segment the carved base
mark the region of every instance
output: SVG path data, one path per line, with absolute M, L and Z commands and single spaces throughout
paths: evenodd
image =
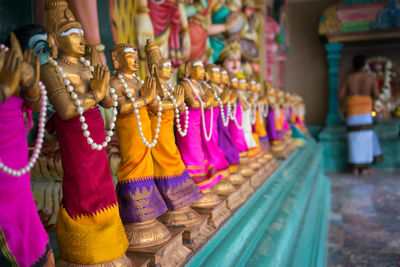
M 240 189 L 241 188 L 236 188 L 235 192 L 232 193 L 226 198 L 227 202 L 227 208 L 231 211 L 233 211 L 234 210 L 245 202 L 247 198 L 244 198 Z
M 197 227 L 201 224 L 202 220 L 201 216 L 189 206 L 188 206 L 181 209 L 173 211 L 169 211 L 165 213 L 158 217 L 158 220 L 170 229 L 182 228 L 183 229 L 190 227 Z
M 254 192 L 254 190 L 251 186 L 250 184 L 250 180 L 248 179 L 245 183 L 240 186 L 240 189 L 243 199 L 247 200 Z
M 112 261 L 94 264 L 80 264 L 72 263 L 59 259 L 56 262 L 56 266 L 67 267 L 115 267 L 130 266 L 135 267 L 148 266 L 146 265 L 138 265 L 130 259 L 125 255 L 113 261 Z
M 193 207 L 198 213 L 206 215 L 209 215 L 208 224 L 218 229 L 221 224 L 229 217 L 231 213 L 227 207 L 226 204 L 226 200 L 224 200 L 216 206 L 212 208 L 201 208 Z
M 188 257 L 191 253 L 191 250 L 186 247 L 182 244 L 182 231 L 172 231 L 169 240 L 163 244 L 144 248 L 128 248 L 127 255 L 132 261 L 138 258 L 145 258 L 150 261 L 149 265 L 152 266 L 169 267 L 182 266 L 185 262 Z
M 216 194 L 213 192 L 211 188 L 209 188 L 202 191 L 202 192 L 204 196 L 199 200 L 193 203 L 192 203 L 191 207 L 194 208 L 212 208 L 216 206 L 221 203 L 222 199 Z
M 231 194 L 236 191 L 236 190 L 235 186 L 231 183 L 229 179 L 226 178 L 221 180 L 215 185 L 212 188 L 213 192 L 221 196 L 227 196 Z
M 250 183 L 251 187 L 256 188 L 260 186 L 262 182 L 262 176 L 265 175 L 264 172 L 264 168 L 262 168 L 254 174 L 250 179 Z
M 169 240 L 171 236 L 169 231 L 166 226 L 156 220 L 152 220 L 140 223 L 124 224 L 125 231 L 129 242 L 129 248 L 127 249 L 133 248 L 138 249 L 136 248 L 141 248 L 153 246 L 162 244 Z
M 257 158 L 251 158 L 249 162 L 248 161 L 248 166 L 252 169 L 256 171 L 261 168 L 261 164 L 258 162 Z
M 265 155 L 261 155 L 257 157 L 257 161 L 261 166 L 261 167 L 265 166 L 268 162 L 268 158 L 267 160 L 264 156 Z
M 183 244 L 194 252 L 196 252 L 211 236 L 216 230 L 212 226 L 208 225 L 208 216 L 206 215 L 201 215 L 201 224 L 196 227 L 185 228 L 182 236 L 183 238 Z

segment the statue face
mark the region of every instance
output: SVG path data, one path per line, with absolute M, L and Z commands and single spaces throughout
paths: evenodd
M 190 70 L 190 75 L 193 79 L 198 81 L 203 80 L 204 80 L 205 76 L 205 70 L 203 66 L 192 66 Z
M 241 63 L 241 57 L 239 56 L 231 55 L 233 56 L 228 56 L 223 62 L 223 67 L 227 70 L 229 74 L 233 75 L 239 72 L 240 71 Z
M 138 54 L 132 51 L 125 51 L 118 54 L 118 64 L 121 71 L 128 73 L 134 73 L 138 70 L 139 64 Z
M 229 81 L 229 77 L 227 73 L 223 74 L 221 74 L 221 83 L 225 85 L 226 83 L 227 85 Z
M 248 86 L 247 82 L 243 81 L 240 81 L 239 84 L 239 90 L 243 91 L 247 90 Z
M 43 34 L 38 34 L 32 35 L 27 43 L 27 49 L 32 49 L 34 53 L 38 56 L 41 65 L 47 63 L 47 58 L 50 54 L 50 51 L 47 40 L 47 34 L 45 33 Z
M 165 81 L 170 79 L 172 75 L 172 65 L 170 60 L 166 60 L 161 66 L 158 71 L 158 74 L 161 79 Z
M 256 90 L 256 82 L 252 80 L 250 83 L 249 88 L 249 90 L 255 92 Z
M 219 84 L 221 81 L 221 75 L 219 71 L 212 71 L 209 73 L 209 77 L 212 83 Z
M 261 86 L 258 82 L 256 85 L 256 89 L 255 87 L 256 91 L 257 92 L 261 92 Z
M 62 54 L 69 55 L 67 56 L 79 57 L 84 55 L 85 53 L 85 47 L 86 41 L 83 34 L 83 30 L 81 29 L 75 28 L 71 28 L 60 34 L 57 38 L 59 44 L 59 48 Z

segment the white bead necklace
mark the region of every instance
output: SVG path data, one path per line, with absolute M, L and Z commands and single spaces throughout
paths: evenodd
M 229 116 L 230 115 L 225 116 L 224 110 L 224 106 L 222 101 L 217 92 L 214 90 L 212 88 L 208 83 L 204 83 L 213 93 L 216 100 L 218 101 L 220 108 L 221 117 L 224 127 L 227 127 L 229 123 Z M 230 112 L 231 106 L 229 101 L 227 107 L 228 113 L 229 114 Z
M 197 92 L 196 91 L 190 79 L 184 78 L 183 80 L 187 81 L 189 84 L 192 90 L 196 96 L 200 103 L 201 108 L 202 122 L 204 134 L 207 142 L 210 141 L 212 135 L 213 125 L 213 108 L 211 108 L 210 127 L 209 132 L 207 135 L 206 127 L 204 111 L 204 104 L 201 98 Z
M 63 71 L 62 67 L 58 66 L 58 62 L 49 56 L 47 61 L 54 66 L 55 66 L 56 70 L 62 78 L 67 90 L 70 94 L 71 98 L 74 100 L 74 104 L 76 107 L 79 114 L 79 120 L 81 123 L 81 128 L 83 131 L 83 136 L 87 138 L 87 142 L 93 150 L 97 150 L 99 151 L 106 147 L 111 140 L 111 138 L 113 135 L 113 130 L 115 127 L 116 116 L 118 112 L 116 108 L 118 105 L 117 99 L 118 97 L 115 92 L 116 89 L 110 88 L 110 92 L 113 99 L 114 100 L 112 121 L 109 126 L 111 130 L 107 131 L 105 141 L 101 144 L 97 144 L 90 136 L 90 132 L 88 126 L 85 122 L 86 120 L 83 114 L 85 109 L 82 106 L 81 100 L 78 99 L 78 95 L 74 91 L 74 87 L 71 82 Z M 79 60 L 82 63 L 93 73 L 94 72 L 94 68 L 91 64 L 89 60 L 85 60 L 84 56 L 79 58 Z
M 158 138 L 162 119 L 161 120 L 162 112 L 162 104 L 160 96 L 156 96 L 156 98 L 159 103 L 158 112 L 157 114 L 158 118 L 157 122 L 157 126 L 155 130 L 155 134 L 153 139 L 150 144 L 150 142 L 144 137 L 144 135 L 140 120 L 140 116 L 135 99 L 132 95 L 128 88 L 128 86 L 124 78 L 121 74 L 118 74 L 117 77 L 123 85 L 125 89 L 125 93 L 132 103 L 132 106 L 137 119 L 137 122 L 139 134 L 143 143 L 149 148 L 150 148 L 154 147 L 157 143 Z M 142 85 L 145 82 L 142 80 L 134 74 L 132 74 L 132 77 L 138 79 Z
M 187 134 L 188 127 L 189 121 L 189 111 L 187 106 L 185 103 L 183 104 L 185 109 L 185 116 L 184 131 L 182 131 L 182 128 L 180 122 L 180 117 L 179 113 L 178 104 L 177 105 L 176 100 L 173 95 L 173 94 L 169 92 L 167 88 L 163 85 L 161 86 L 163 91 L 173 103 L 175 107 L 175 118 L 176 122 L 177 130 L 182 137 L 186 136 Z M 172 86 L 168 86 L 170 87 L 172 92 L 174 91 L 174 88 Z
M 235 125 L 239 130 L 243 130 L 243 122 L 242 125 L 239 125 L 239 124 L 236 117 L 237 109 L 237 103 L 235 102 L 233 106 L 233 111 L 231 115 L 230 114 L 231 120 L 233 120 Z M 240 108 L 241 110 L 241 107 Z
M 42 146 L 44 137 L 45 127 L 47 104 L 47 92 L 43 84 L 40 80 L 38 85 L 40 89 L 41 97 L 41 105 L 39 117 L 38 132 L 36 141 L 32 156 L 29 160 L 27 165 L 23 167 L 18 170 L 13 169 L 7 166 L 0 160 L 0 170 L 5 173 L 12 176 L 19 177 L 30 171 L 35 164 L 39 156 Z

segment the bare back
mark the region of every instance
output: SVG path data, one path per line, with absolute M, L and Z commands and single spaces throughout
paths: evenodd
M 379 98 L 379 94 L 378 85 L 376 79 L 372 76 L 368 75 L 361 71 L 353 72 L 347 75 L 342 83 L 338 94 L 339 98 L 343 98 L 347 96 L 358 95 L 363 95 L 370 96 L 376 99 Z

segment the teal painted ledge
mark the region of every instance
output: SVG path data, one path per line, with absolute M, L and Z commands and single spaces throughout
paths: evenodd
M 347 159 L 347 140 L 346 127 L 344 123 L 339 124 L 328 124 L 319 135 L 318 138 L 323 147 L 324 167 L 326 171 L 344 171 L 348 168 Z M 400 119 L 393 119 L 391 120 L 378 120 L 374 126 L 374 128 L 378 136 L 381 146 L 384 158 L 383 161 L 373 164 L 371 168 L 377 168 L 388 169 L 399 168 L 400 164 L 400 140 L 399 133 Z
M 322 146 L 310 138 L 305 147 L 300 148 L 289 157 L 267 181 L 263 184 L 241 208 L 237 210 L 234 214 L 187 264 L 187 266 L 326 266 L 326 241 L 330 196 L 330 187 L 329 180 L 323 175 L 322 156 Z

